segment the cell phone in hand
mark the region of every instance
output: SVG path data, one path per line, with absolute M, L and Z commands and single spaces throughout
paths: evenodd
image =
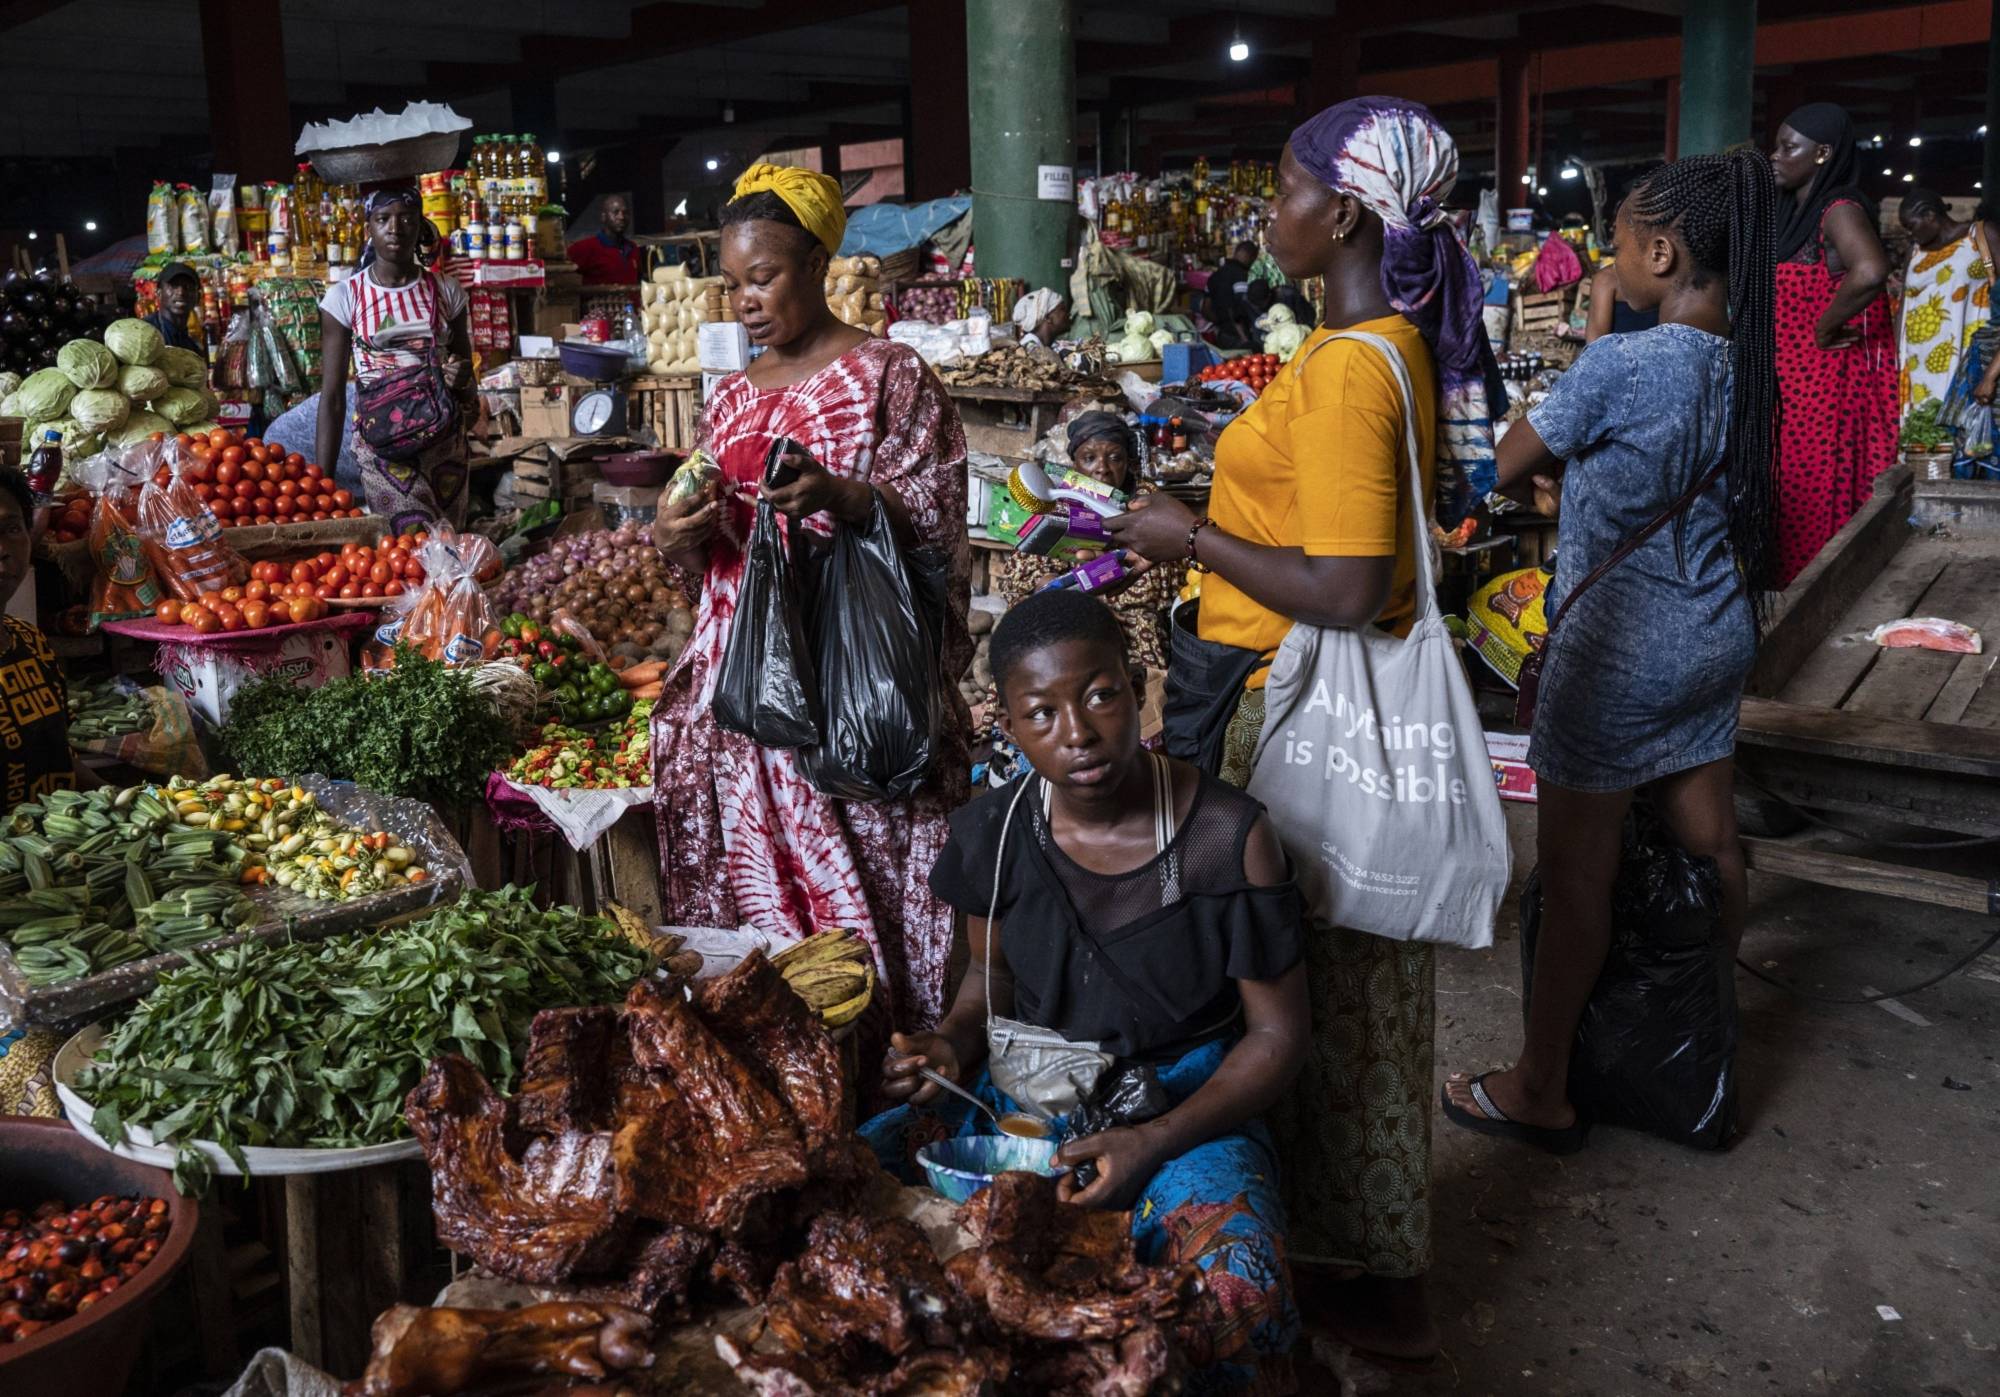
M 809 450 L 802 444 L 788 437 L 781 437 L 773 442 L 767 453 L 763 475 L 763 484 L 766 489 L 781 488 L 796 481 L 800 474 L 799 468 L 785 458 L 794 455 L 801 455 L 813 460 Z

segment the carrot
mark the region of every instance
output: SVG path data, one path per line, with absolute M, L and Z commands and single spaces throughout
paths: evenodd
M 634 689 L 657 684 L 663 677 L 667 667 L 665 661 L 649 661 L 643 663 L 633 664 L 618 673 L 621 686 Z
M 662 684 L 658 682 L 653 682 L 629 691 L 631 698 L 635 701 L 661 698 L 662 694 Z

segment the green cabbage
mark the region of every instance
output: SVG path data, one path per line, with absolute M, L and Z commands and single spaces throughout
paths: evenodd
M 41 370 L 29 376 L 17 391 L 18 409 L 21 416 L 33 420 L 47 422 L 64 416 L 77 390 L 67 375 L 57 367 Z
M 76 393 L 70 404 L 70 414 L 84 431 L 101 433 L 114 431 L 127 421 L 132 406 L 125 396 L 114 389 L 92 389 Z
M 188 424 L 207 418 L 213 411 L 212 400 L 202 391 L 186 387 L 171 387 L 150 403 L 151 410 L 165 417 L 178 427 L 185 428 Z
M 102 434 L 87 432 L 75 427 L 64 439 L 63 445 L 65 462 L 81 461 L 99 453 L 104 449 L 104 438 Z
M 21 405 L 21 397 L 18 383 L 0 396 L 0 417 L 26 418 L 26 414 Z
M 107 434 L 112 445 L 123 448 L 145 440 L 156 432 L 171 435 L 177 430 L 170 421 L 154 412 L 142 408 L 131 412 L 123 427 Z
M 110 388 L 116 384 L 119 373 L 118 359 L 101 344 L 89 339 L 77 339 L 63 345 L 57 355 L 57 366 L 79 390 Z
M 163 346 L 157 365 L 165 374 L 171 386 L 190 389 L 206 388 L 208 379 L 208 366 L 203 356 L 194 351 L 174 346 Z
M 142 320 L 127 318 L 112 322 L 104 331 L 104 345 L 124 364 L 149 366 L 159 359 L 165 347 L 163 337 L 158 329 Z
M 10 371 L 0 371 L 0 415 L 14 415 L 4 412 L 4 402 L 21 387 L 22 375 Z
M 198 436 L 211 433 L 222 428 L 222 424 L 212 418 L 194 424 L 182 429 L 192 436 Z
M 117 375 L 116 386 L 119 392 L 135 403 L 149 402 L 164 393 L 170 385 L 167 375 L 156 367 L 130 365 L 122 368 Z

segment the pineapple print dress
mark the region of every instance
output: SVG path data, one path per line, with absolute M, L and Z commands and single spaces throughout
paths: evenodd
M 1776 269 L 1776 369 L 1781 403 L 1778 520 L 1778 586 L 1787 587 L 1872 494 L 1875 477 L 1897 461 L 1896 341 L 1888 298 L 1878 297 L 1850 322 L 1860 340 L 1844 349 L 1820 350 L 1814 328 L 1842 282 L 1827 266 L 1823 212 L 1820 230 L 1799 253 L 1801 260 L 1780 263 Z
M 1975 333 L 1989 321 L 1993 270 L 1979 248 L 1972 223 L 1958 239 L 1929 252 L 1914 247 L 1906 274 L 1899 320 L 1899 403 L 1902 411 L 1945 396 Z

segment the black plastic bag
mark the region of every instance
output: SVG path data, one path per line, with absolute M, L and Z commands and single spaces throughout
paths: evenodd
M 1068 1139 L 1080 1139 L 1118 1127 L 1140 1124 L 1165 1114 L 1173 1103 L 1152 1065 L 1128 1064 L 1101 1080 L 1091 1098 L 1068 1118 Z M 1095 1160 L 1086 1160 L 1073 1171 L 1076 1188 L 1086 1188 L 1098 1177 Z
M 815 573 L 812 653 L 819 684 L 823 737 L 800 756 L 809 782 L 824 795 L 844 800 L 877 801 L 907 798 L 921 785 L 933 761 L 946 711 L 940 652 L 947 562 L 923 550 L 906 554 L 899 545 L 879 493 L 866 529 L 838 526 Z
M 1734 1133 L 1737 1106 L 1734 1056 L 1739 1032 L 1732 965 L 1720 923 L 1720 876 L 1714 860 L 1685 853 L 1652 813 L 1636 810 L 1628 820 L 1613 901 L 1611 943 L 1603 970 L 1582 1015 L 1572 1053 L 1567 1089 L 1575 1108 L 1592 1122 L 1633 1128 L 1696 1148 L 1721 1149 Z M 1543 897 L 1537 870 L 1523 888 L 1520 910 L 1524 1009 L 1531 987 Z
M 760 500 L 746 550 L 746 559 L 731 627 L 714 688 L 713 711 L 717 724 L 770 748 L 803 748 L 819 741 L 821 731 L 812 657 L 804 631 L 800 580 L 773 508 Z M 767 454 L 764 479 L 770 484 L 779 458 L 791 442 L 780 439 Z

